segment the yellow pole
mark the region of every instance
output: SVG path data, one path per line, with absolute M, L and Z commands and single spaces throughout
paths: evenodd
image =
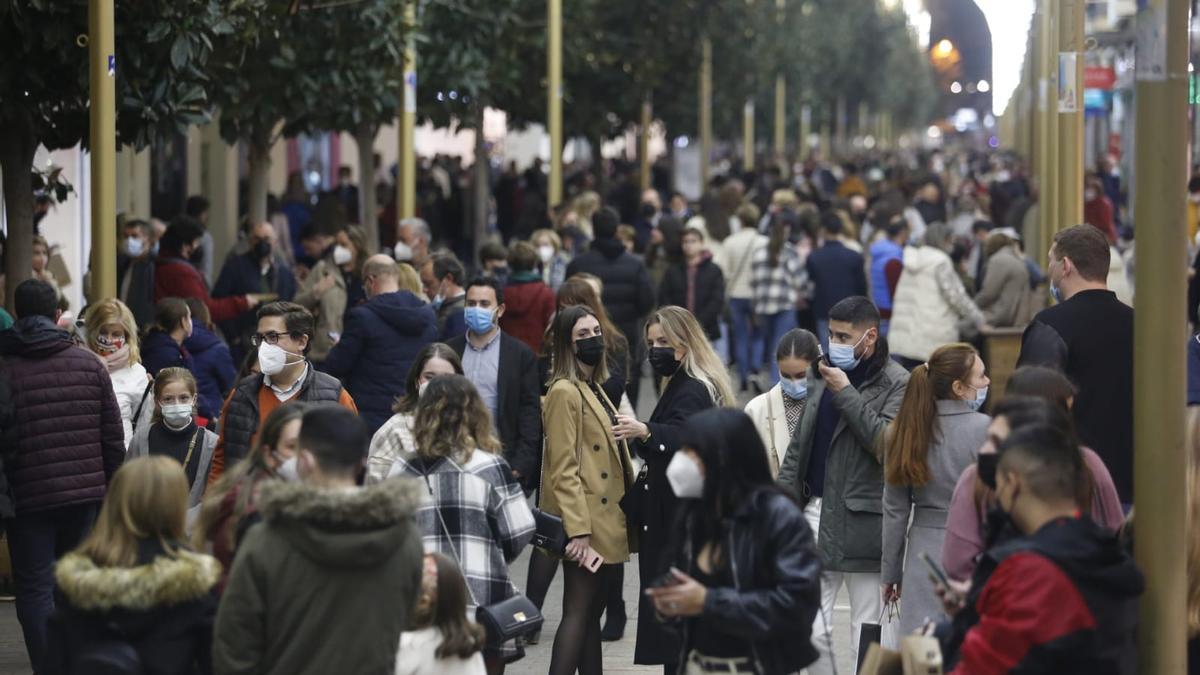
M 415 129 L 417 90 L 417 74 L 416 65 L 417 55 L 415 39 L 416 23 L 416 0 L 407 0 L 405 7 L 405 21 L 407 33 L 404 61 L 404 92 L 398 132 L 399 148 L 397 182 L 397 214 L 399 219 L 411 218 L 416 215 L 416 188 Z
M 1188 523 L 1187 472 L 1190 450 L 1185 447 L 1186 326 L 1182 312 L 1186 297 L 1185 222 L 1185 184 L 1187 179 L 1188 5 L 1187 0 L 1149 0 L 1139 16 L 1138 55 L 1147 54 L 1136 66 L 1135 100 L 1138 110 L 1153 113 L 1136 115 L 1134 222 L 1138 225 L 1134 343 L 1134 486 L 1138 528 L 1135 540 L 1135 558 L 1146 579 L 1146 590 L 1139 602 L 1139 673 L 1174 674 L 1187 671 L 1188 531 L 1200 524 Z M 1154 30 L 1142 31 L 1144 21 Z
M 1084 40 L 1084 0 L 1060 0 L 1058 68 L 1059 72 L 1058 133 L 1059 162 L 1058 167 L 1058 190 L 1060 197 L 1058 204 L 1059 229 L 1083 222 L 1084 138 L 1083 84 Z
M 702 57 L 699 86 L 700 92 L 699 100 L 700 144 L 700 170 L 702 189 L 706 189 L 709 178 L 709 165 L 711 156 L 712 140 L 712 46 L 711 41 L 706 35 L 702 41 Z
M 778 75 L 775 82 L 774 139 L 774 154 L 777 162 L 782 162 L 785 156 L 786 136 L 786 108 L 785 104 L 786 90 L 786 83 L 783 75 Z
M 640 164 L 640 186 L 643 191 L 651 188 L 651 164 L 649 156 L 649 135 L 653 117 L 652 105 L 649 100 L 644 100 L 641 107 L 641 116 L 638 143 L 638 153 Z
M 832 161 L 832 130 L 831 132 L 832 121 L 829 115 L 830 112 L 826 107 L 822 112 L 820 123 L 819 146 L 818 146 L 821 157 L 824 161 Z
M 563 197 L 562 172 L 563 132 L 562 123 L 562 0 L 548 0 L 548 127 L 550 138 L 550 164 L 548 194 L 548 203 L 553 206 L 559 204 Z
M 92 272 L 90 300 L 116 297 L 116 185 L 115 68 L 119 65 L 115 61 L 114 32 L 114 0 L 89 0 L 89 23 L 90 167 L 92 246 L 91 254 Z
M 1058 199 L 1057 183 L 1058 179 L 1057 124 L 1057 30 L 1055 24 L 1055 8 L 1058 0 L 1038 0 L 1038 11 L 1036 16 L 1038 67 L 1037 115 L 1038 125 L 1035 133 L 1038 150 L 1037 154 L 1036 171 L 1039 183 L 1038 214 L 1038 233 L 1034 240 L 1037 258 L 1044 266 L 1049 249 L 1051 237 L 1056 230 L 1059 216 L 1057 209 Z
M 753 99 L 749 98 L 745 102 L 743 110 L 743 170 L 749 171 L 754 169 L 755 157 L 755 146 L 754 123 L 755 108 Z

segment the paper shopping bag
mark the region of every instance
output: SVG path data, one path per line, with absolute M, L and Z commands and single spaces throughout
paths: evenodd
M 942 657 L 938 641 L 934 637 L 918 636 L 905 636 L 902 641 L 901 654 L 902 658 L 904 675 L 942 675 L 943 671 Z

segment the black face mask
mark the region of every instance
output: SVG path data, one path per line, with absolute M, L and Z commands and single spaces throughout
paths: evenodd
M 675 350 L 671 347 L 650 347 L 648 358 L 655 373 L 661 377 L 669 377 L 675 374 L 679 368 L 681 362 L 674 357 Z
M 977 460 L 977 474 L 981 482 L 986 486 L 992 490 L 996 490 L 996 471 L 999 457 L 998 453 L 986 453 L 984 454 L 979 454 Z
M 605 349 L 602 335 L 583 338 L 575 341 L 575 351 L 577 359 L 582 363 L 588 366 L 595 366 L 600 363 L 604 356 Z
M 253 254 L 257 260 L 262 260 L 267 258 L 271 255 L 272 249 L 270 242 L 263 240 L 259 240 L 253 245 L 252 250 Z
M 652 219 L 658 212 L 658 210 L 653 203 L 643 203 L 640 208 L 641 216 L 646 219 Z
M 189 256 L 189 262 L 195 266 L 199 266 L 203 264 L 204 260 L 204 249 L 201 247 L 196 247 Z

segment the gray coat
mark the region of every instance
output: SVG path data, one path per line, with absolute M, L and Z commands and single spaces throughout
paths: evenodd
M 983 313 L 987 322 L 994 327 L 1004 327 L 1023 326 L 1032 319 L 1032 294 L 1028 268 L 1010 245 L 997 251 L 988 259 L 982 287 L 974 299 L 976 304 Z
M 880 572 L 883 486 L 881 435 L 899 410 L 909 375 L 905 369 L 884 355 L 885 364 L 862 384 L 860 389 L 850 386 L 833 395 L 832 401 L 841 416 L 833 435 L 827 457 L 818 541 L 824 567 L 827 571 L 873 573 Z M 805 407 L 781 467 L 778 483 L 802 493 L 821 399 L 825 391 L 825 380 L 814 378 L 811 371 L 808 377 L 809 404 Z M 802 503 L 807 495 L 800 494 Z
M 886 485 L 884 492 L 883 552 L 881 582 L 901 584 L 900 635 L 908 635 L 922 626 L 926 618 L 938 618 L 942 613 L 941 604 L 934 592 L 927 568 L 919 557 L 923 552 L 938 562 L 941 558 L 949 505 L 959 478 L 964 470 L 974 463 L 978 450 L 985 440 L 990 417 L 971 410 L 967 402 L 960 400 L 938 400 L 934 442 L 928 451 L 926 460 L 930 470 L 930 482 L 919 487 Z
M 189 490 L 189 509 L 196 507 L 201 503 L 208 480 L 209 472 L 218 438 L 217 434 L 204 428 L 202 435 L 200 451 L 195 479 Z M 152 424 L 139 424 L 130 443 L 126 456 L 126 461 L 150 455 L 149 440 L 149 432 Z

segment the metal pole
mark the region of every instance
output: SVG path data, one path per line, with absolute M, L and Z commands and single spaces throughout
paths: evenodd
M 702 190 L 707 188 L 709 177 L 709 166 L 711 159 L 712 137 L 712 121 L 711 117 L 712 95 L 712 46 L 711 41 L 706 35 L 702 41 L 702 58 L 700 72 L 699 120 L 700 124 L 700 166 L 701 186 Z
M 548 0 L 548 34 L 547 38 L 548 52 L 548 127 L 550 138 L 550 164 L 548 194 L 548 203 L 552 206 L 559 204 L 563 197 L 562 172 L 563 132 L 562 123 L 562 0 Z
M 1146 591 L 1140 600 L 1139 673 L 1173 674 L 1186 672 L 1188 549 L 1188 524 L 1186 471 L 1190 450 L 1185 447 L 1186 325 L 1181 309 L 1186 298 L 1185 203 L 1187 174 L 1188 8 L 1187 0 L 1149 0 L 1138 13 L 1136 81 L 1135 205 L 1134 224 L 1138 229 L 1134 345 L 1134 486 L 1138 527 L 1134 554 L 1146 580 Z
M 1037 236 L 1033 238 L 1035 256 L 1044 264 L 1048 253 L 1050 240 L 1058 222 L 1057 161 L 1058 157 L 1056 141 L 1057 135 L 1057 32 L 1054 19 L 1056 0 L 1038 0 L 1038 10 L 1036 15 L 1038 72 L 1037 93 L 1037 126 L 1035 137 L 1038 150 L 1036 160 L 1036 172 L 1039 184 Z
M 801 106 L 800 121 L 800 138 L 798 144 L 797 159 L 803 161 L 806 157 L 809 151 L 809 138 L 811 134 L 812 122 L 812 108 L 808 105 Z
M 786 109 L 785 105 L 786 89 L 786 83 L 783 75 L 777 75 L 775 82 L 774 136 L 774 154 L 777 162 L 782 162 L 785 156 L 786 134 Z
M 1084 0 L 1060 0 L 1058 32 L 1060 44 L 1058 58 L 1059 85 L 1058 118 L 1059 177 L 1058 190 L 1060 198 L 1058 203 L 1059 229 L 1083 222 L 1084 138 L 1083 85 L 1084 37 Z
M 644 100 L 641 107 L 641 116 L 638 143 L 638 153 L 640 164 L 640 185 L 643 192 L 651 187 L 651 164 L 649 156 L 649 135 L 653 117 L 652 103 L 648 100 Z
M 89 68 L 91 216 L 92 234 L 90 300 L 116 297 L 116 184 L 115 74 L 114 19 L 114 0 L 89 0 Z
M 743 171 L 750 171 L 754 169 L 755 159 L 755 144 L 754 125 L 755 107 L 753 98 L 748 98 L 745 103 L 743 110 Z
M 404 63 L 404 81 L 403 104 L 400 115 L 398 140 L 399 144 L 397 187 L 397 212 L 399 220 L 416 216 L 416 190 L 415 127 L 417 92 L 417 76 L 416 65 L 417 55 L 415 39 L 416 23 L 416 4 L 418 0 L 407 0 L 405 7 L 405 21 L 407 33 Z

